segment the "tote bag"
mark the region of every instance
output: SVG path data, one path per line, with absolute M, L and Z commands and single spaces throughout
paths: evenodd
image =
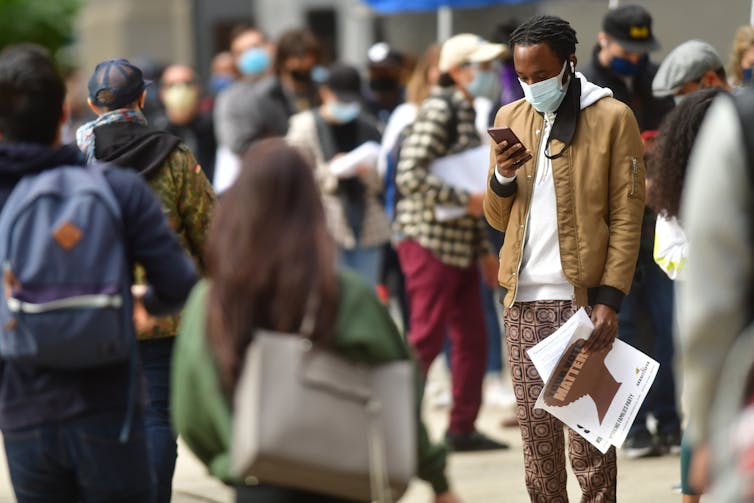
M 234 397 L 233 442 L 231 450 L 231 470 L 234 475 L 245 478 L 252 477 L 261 482 L 320 493 L 357 501 L 392 502 L 403 494 L 416 470 L 416 420 L 413 367 L 410 361 L 399 361 L 375 366 L 353 363 L 329 351 L 314 347 L 308 339 L 299 335 L 258 330 L 247 350 L 244 365 Z

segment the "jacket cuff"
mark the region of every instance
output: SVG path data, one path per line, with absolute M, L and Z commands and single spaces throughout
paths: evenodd
M 509 183 L 505 184 L 500 183 L 496 176 L 493 175 L 490 179 L 490 187 L 495 194 L 501 198 L 505 198 L 513 196 L 517 191 L 517 179 Z
M 620 307 L 625 294 L 616 288 L 606 285 L 602 285 L 596 289 L 592 305 L 599 304 L 606 305 L 614 309 L 616 313 L 620 311 Z

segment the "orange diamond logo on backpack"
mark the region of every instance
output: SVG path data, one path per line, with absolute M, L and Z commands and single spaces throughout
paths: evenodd
M 83 236 L 82 232 L 76 225 L 71 222 L 66 222 L 53 231 L 53 237 L 59 245 L 66 250 L 70 250 L 80 241 Z

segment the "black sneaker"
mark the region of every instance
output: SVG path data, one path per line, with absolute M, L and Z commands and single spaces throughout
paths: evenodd
M 657 444 L 648 430 L 644 429 L 640 429 L 630 434 L 629 435 L 623 445 L 622 449 L 625 456 L 630 459 L 634 459 L 657 456 L 661 454 Z
M 484 451 L 509 449 L 509 444 L 496 441 L 488 437 L 477 431 L 473 431 L 468 433 L 457 433 L 447 432 L 445 436 L 445 442 L 449 450 L 456 452 L 465 452 Z
M 660 432 L 658 436 L 660 445 L 664 452 L 670 453 L 672 455 L 680 455 L 681 449 L 681 433 L 679 428 L 674 428 L 669 430 Z

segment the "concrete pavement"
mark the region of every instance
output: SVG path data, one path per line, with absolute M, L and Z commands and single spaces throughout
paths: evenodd
M 498 408 L 484 407 L 478 424 L 480 429 L 496 438 L 511 443 L 511 450 L 480 454 L 455 454 L 450 457 L 450 474 L 456 490 L 466 503 L 525 503 L 529 501 L 523 481 L 523 460 L 518 429 L 501 429 L 498 425 L 500 419 L 511 411 Z M 677 455 L 637 460 L 619 459 L 618 470 L 618 503 L 660 503 L 680 501 L 680 495 L 673 493 L 672 487 L 679 479 L 679 459 Z M 209 502 L 233 502 L 232 493 L 206 475 L 206 471 L 187 449 L 181 446 L 179 461 L 174 483 L 174 502 L 182 503 Z M 429 409 L 424 412 L 432 434 L 436 439 L 441 436 L 447 424 L 447 409 Z M 431 492 L 426 484 L 416 480 L 400 503 L 431 503 Z M 580 501 L 580 491 L 575 478 L 569 473 L 569 495 L 572 502 Z
M 529 502 L 523 480 L 523 460 L 518 429 L 502 429 L 498 426 L 500 419 L 510 413 L 510 409 L 484 407 L 477 425 L 482 431 L 511 444 L 511 450 L 480 454 L 457 454 L 450 457 L 450 476 L 456 490 L 466 503 L 524 503 Z M 679 480 L 679 458 L 674 456 L 637 460 L 618 459 L 618 502 L 623 503 L 660 503 L 680 501 L 680 495 L 672 493 L 671 487 Z M 206 502 L 229 503 L 233 501 L 233 492 L 207 475 L 205 468 L 185 446 L 181 444 L 174 482 L 174 503 L 193 503 Z M 447 423 L 447 409 L 426 408 L 425 417 L 434 438 L 441 438 Z M 400 503 L 431 503 L 431 492 L 426 484 L 416 480 Z M 14 501 L 7 470 L 5 457 L 3 452 L 0 456 L 0 503 L 5 503 Z M 580 500 L 580 492 L 575 478 L 569 473 L 569 493 L 572 503 Z

